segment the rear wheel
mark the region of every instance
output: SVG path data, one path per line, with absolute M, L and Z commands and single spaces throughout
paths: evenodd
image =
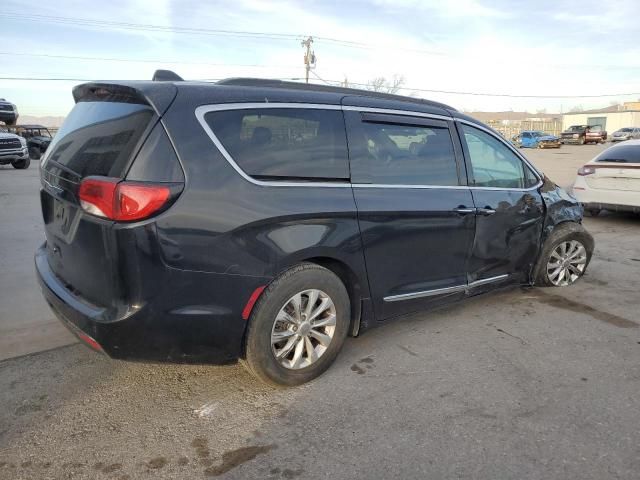
M 339 278 L 330 271 L 316 264 L 304 263 L 287 270 L 269 285 L 256 304 L 250 318 L 246 340 L 245 365 L 251 373 L 263 381 L 274 385 L 293 386 L 307 382 L 321 375 L 333 362 L 341 349 L 347 335 L 350 319 L 350 302 L 346 288 Z
M 27 169 L 30 165 L 30 160 L 31 159 L 28 158 L 20 160 L 13 162 L 12 161 L 12 166 L 17 169 Z
M 559 287 L 573 284 L 584 274 L 591 258 L 594 245 L 593 238 L 580 224 L 569 222 L 557 226 L 546 241 L 536 267 L 535 285 Z

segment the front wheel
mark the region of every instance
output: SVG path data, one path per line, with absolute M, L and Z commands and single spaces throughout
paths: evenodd
M 332 364 L 342 347 L 348 332 L 350 320 L 350 300 L 345 286 L 337 276 L 326 268 L 310 263 L 303 263 L 284 272 L 267 287 L 256 304 L 250 318 L 246 338 L 244 363 L 249 371 L 264 382 L 280 386 L 293 386 L 307 382 L 319 376 Z
M 578 223 L 567 222 L 556 227 L 544 244 L 535 272 L 535 284 L 542 286 L 561 287 L 573 284 L 584 274 L 592 256 L 594 245 L 593 237 Z
M 27 169 L 30 165 L 30 161 L 29 157 L 24 159 L 20 160 L 13 162 L 12 161 L 12 166 L 16 169 Z

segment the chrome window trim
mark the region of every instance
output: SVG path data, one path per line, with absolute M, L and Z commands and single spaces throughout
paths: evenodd
M 488 284 L 504 280 L 508 278 L 510 274 L 503 274 L 496 276 L 478 280 L 464 285 L 458 285 L 450 287 L 415 292 L 384 297 L 384 302 L 392 302 L 408 300 L 433 296 L 449 294 L 461 292 L 468 292 L 470 289 Z
M 258 186 L 269 187 L 298 187 L 302 186 L 306 187 L 337 188 L 346 188 L 351 187 L 351 182 L 326 182 L 318 181 L 302 182 L 280 181 L 265 181 L 256 179 L 247 174 L 235 161 L 209 126 L 204 117 L 207 113 L 219 111 L 262 108 L 266 109 L 273 108 L 298 108 L 311 109 L 342 110 L 340 105 L 296 103 L 231 103 L 227 104 L 206 105 L 200 106 L 195 109 L 195 114 L 198 121 L 209 137 L 220 152 L 227 161 L 242 178 L 251 183 Z
M 450 121 L 455 120 L 450 116 L 446 116 L 435 114 L 405 110 L 387 109 L 383 108 L 371 107 L 345 106 L 341 106 L 343 111 L 353 111 L 367 113 L 375 113 L 395 115 L 402 116 L 417 117 L 430 118 L 439 120 Z
M 225 159 L 242 178 L 255 185 L 269 187 L 306 187 L 339 188 L 353 187 L 357 188 L 424 189 L 460 189 L 510 191 L 520 191 L 524 192 L 538 189 L 543 183 L 541 173 L 519 152 L 511 145 L 491 130 L 481 125 L 464 119 L 428 113 L 411 111 L 370 107 L 346 106 L 331 104 L 318 104 L 299 102 L 247 102 L 207 105 L 198 106 L 195 110 L 195 115 L 201 126 Z M 532 187 L 523 189 L 513 188 L 488 187 L 468 185 L 448 186 L 439 185 L 372 184 L 344 182 L 332 182 L 314 181 L 304 182 L 282 181 L 265 181 L 256 179 L 247 174 L 235 161 L 203 118 L 209 112 L 220 111 L 250 109 L 263 109 L 292 108 L 353 111 L 359 112 L 375 113 L 414 117 L 419 117 L 460 122 L 488 133 L 505 145 L 532 170 L 539 182 Z
M 370 183 L 372 184 L 362 183 L 351 183 L 352 187 L 357 188 L 378 188 L 401 189 L 447 189 L 468 190 L 471 188 L 466 185 L 451 186 L 429 185 L 398 184 L 378 184 Z

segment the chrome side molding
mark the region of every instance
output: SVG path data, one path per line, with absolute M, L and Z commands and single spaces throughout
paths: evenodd
M 468 291 L 474 288 L 488 284 L 501 281 L 507 279 L 510 274 L 504 274 L 498 276 L 477 280 L 468 284 L 429 290 L 389 296 L 384 298 L 384 302 L 392 302 L 408 300 L 426 297 L 452 294 L 454 293 L 463 292 L 468 293 Z

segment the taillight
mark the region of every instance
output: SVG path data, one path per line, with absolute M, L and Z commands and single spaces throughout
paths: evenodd
M 123 181 L 117 178 L 103 177 L 87 177 L 81 183 L 79 191 L 80 204 L 85 211 L 93 215 L 117 221 L 132 221 L 145 219 L 162 209 L 167 203 L 172 195 L 172 186 L 175 192 L 175 185 L 159 184 Z
M 583 176 L 594 174 L 596 170 L 595 167 L 589 166 L 590 165 L 586 165 L 578 169 L 578 175 Z

